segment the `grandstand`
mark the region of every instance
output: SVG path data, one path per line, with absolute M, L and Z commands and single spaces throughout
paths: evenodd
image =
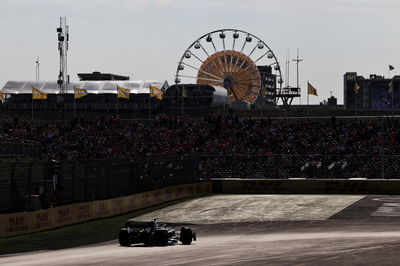
M 400 154 L 400 122 L 397 118 L 375 119 L 333 119 L 329 120 L 291 119 L 268 119 L 230 115 L 222 116 L 208 116 L 203 119 L 192 119 L 186 116 L 179 116 L 158 114 L 153 121 L 129 121 L 117 119 L 113 117 L 85 117 L 73 119 L 68 122 L 37 122 L 26 120 L 4 121 L 1 126 L 0 134 L 2 145 L 2 155 L 30 158 L 36 158 L 34 162 L 21 161 L 17 164 L 2 162 L 2 178 L 6 188 L 13 187 L 2 192 L 2 211 L 24 210 L 24 197 L 34 192 L 36 187 L 41 187 L 44 191 L 57 193 L 57 200 L 53 204 L 65 204 L 75 199 L 92 200 L 114 197 L 130 192 L 122 184 L 132 182 L 131 186 L 137 190 L 155 188 L 164 183 L 173 184 L 228 177 L 241 178 L 285 179 L 290 178 L 329 178 L 398 179 L 400 171 L 398 161 Z M 8 142 L 34 145 L 43 151 L 39 156 L 35 153 L 17 154 Z M 113 193 L 105 192 L 110 185 L 120 183 Z M 93 169 L 101 169 L 99 173 L 91 175 Z M 99 176 L 103 176 L 104 180 L 100 182 Z M 138 187 L 133 184 L 145 183 Z M 52 178 L 57 175 L 57 182 Z M 156 171 L 160 167 L 164 170 Z

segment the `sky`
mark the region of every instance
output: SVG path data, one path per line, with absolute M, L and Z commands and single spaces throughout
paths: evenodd
M 166 80 L 172 84 L 179 59 L 190 44 L 199 37 L 211 31 L 226 28 L 238 29 L 254 34 L 265 42 L 274 52 L 283 70 L 288 50 L 291 59 L 295 59 L 297 47 L 303 60 L 300 64 L 300 86 L 303 91 L 301 103 L 307 103 L 306 86 L 308 80 L 318 91 L 319 97 L 310 96 L 310 104 L 317 104 L 332 95 L 338 98 L 338 104 L 343 103 L 343 76 L 345 72 L 355 72 L 367 78 L 370 74 L 388 75 L 388 64 L 393 65 L 396 69 L 390 72 L 391 76 L 400 74 L 400 0 L 251 0 L 241 0 L 0 0 L 0 88 L 9 80 L 35 80 L 35 66 L 36 56 L 40 57 L 40 80 L 56 80 L 59 69 L 59 59 L 56 29 L 59 25 L 59 16 L 65 16 L 70 29 L 70 39 L 68 55 L 68 71 L 72 81 L 78 81 L 77 73 L 98 71 L 129 76 L 135 80 Z M 290 65 L 290 85 L 296 86 L 295 65 L 293 61 Z M 301 100 L 297 99 L 292 104 L 299 104 Z

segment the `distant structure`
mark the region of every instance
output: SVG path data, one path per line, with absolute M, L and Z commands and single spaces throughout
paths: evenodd
M 337 105 L 337 98 L 332 95 L 332 96 L 329 97 L 327 101 L 328 108 L 329 107 L 336 107 Z
M 69 37 L 69 27 L 66 23 L 66 17 L 60 17 L 60 27 L 57 28 L 58 38 L 58 47 L 60 58 L 60 69 L 58 77 L 57 83 L 60 87 L 61 93 L 67 93 L 67 87 L 69 82 L 69 78 L 67 70 L 67 56 Z
M 348 72 L 344 74 L 344 105 L 346 109 L 363 110 L 379 110 L 400 109 L 399 93 L 400 83 L 400 76 L 394 76 L 393 78 L 389 79 L 379 75 L 371 74 L 368 80 L 362 76 L 358 76 L 356 72 Z
M 232 104 L 233 108 L 243 109 L 256 108 L 262 108 L 268 105 L 275 106 L 280 98 L 285 105 L 290 105 L 291 101 L 295 95 L 290 88 L 282 88 L 283 80 L 279 63 L 273 51 L 263 40 L 248 32 L 237 29 L 219 29 L 205 34 L 195 40 L 190 46 L 185 49 L 177 66 L 175 78 L 175 84 L 198 84 L 216 86 L 225 88 Z
M 37 55 L 37 58 L 35 62 L 36 66 L 36 81 L 39 81 L 40 79 L 40 65 L 39 58 Z
M 263 66 L 257 66 L 261 76 L 261 95 L 264 96 L 264 101 L 265 106 L 275 106 L 277 102 L 277 98 L 275 96 L 276 89 L 277 75 L 273 73 L 273 68 L 270 66 L 267 65 Z
M 80 81 L 101 81 L 116 80 L 114 81 L 128 80 L 130 79 L 129 76 L 125 76 L 107 73 L 103 73 L 96 71 L 92 73 L 78 73 L 78 78 L 79 76 Z
M 301 92 L 299 84 L 299 63 L 303 61 L 303 59 L 300 59 L 299 56 L 299 49 L 297 49 L 297 58 L 292 60 L 292 61 L 296 62 L 297 77 L 297 81 L 296 85 L 297 84 L 296 88 L 298 89 L 299 94 L 300 106 L 301 104 Z

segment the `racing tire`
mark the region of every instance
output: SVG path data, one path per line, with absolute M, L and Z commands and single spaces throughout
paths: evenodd
M 131 245 L 129 238 L 129 234 L 127 230 L 124 228 L 120 230 L 119 235 L 119 243 L 121 246 L 125 246 L 127 247 Z
M 182 227 L 180 233 L 180 240 L 183 245 L 190 245 L 192 242 L 193 234 L 192 230 L 188 227 Z

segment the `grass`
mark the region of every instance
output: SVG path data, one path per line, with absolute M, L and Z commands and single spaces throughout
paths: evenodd
M 41 250 L 54 250 L 99 243 L 116 239 L 118 238 L 119 229 L 120 229 L 126 220 L 148 213 L 152 211 L 173 205 L 193 198 L 194 197 L 164 203 L 159 205 L 136 211 L 113 217 L 100 219 L 78 224 L 71 225 L 51 230 L 25 235 L 2 239 L 0 239 L 0 255 Z

